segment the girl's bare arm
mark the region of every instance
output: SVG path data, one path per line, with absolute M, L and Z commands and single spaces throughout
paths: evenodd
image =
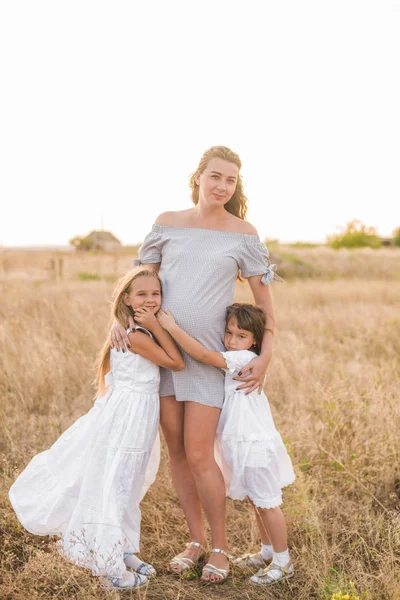
M 220 352 L 209 350 L 199 342 L 188 334 L 176 324 L 174 317 L 167 310 L 165 311 L 160 310 L 157 316 L 157 319 L 164 329 L 166 329 L 182 348 L 186 352 L 196 360 L 218 368 L 226 368 L 226 361 Z
M 154 315 L 147 309 L 143 307 L 135 310 L 135 317 L 136 323 L 144 327 L 156 337 L 158 344 L 147 335 L 137 335 L 141 331 L 134 331 L 129 334 L 129 339 L 131 344 L 130 351 L 138 353 L 147 358 L 156 364 L 170 369 L 174 371 L 181 371 L 184 367 L 184 362 L 179 350 L 171 336 L 161 326 Z

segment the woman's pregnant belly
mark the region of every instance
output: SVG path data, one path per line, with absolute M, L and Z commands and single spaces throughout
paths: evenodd
M 211 349 L 220 351 L 224 349 L 223 343 L 226 315 L 226 308 L 233 302 L 234 289 L 230 282 L 217 286 L 209 287 L 206 281 L 204 286 L 189 284 L 184 285 L 180 280 L 178 292 L 178 282 L 174 283 L 163 284 L 163 298 L 162 307 L 170 310 L 176 320 L 177 324 L 189 334 Z

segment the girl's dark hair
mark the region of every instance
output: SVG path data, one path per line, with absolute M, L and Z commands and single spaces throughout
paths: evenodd
M 226 326 L 233 316 L 236 320 L 239 328 L 253 333 L 255 342 L 254 351 L 260 356 L 262 343 L 265 330 L 266 322 L 266 315 L 262 309 L 249 303 L 235 303 L 227 307 L 226 318 Z

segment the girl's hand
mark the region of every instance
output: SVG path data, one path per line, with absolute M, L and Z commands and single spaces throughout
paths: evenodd
M 130 344 L 128 336 L 128 332 L 119 322 L 115 322 L 111 329 L 110 336 L 110 344 L 111 348 L 117 349 L 117 351 L 122 350 L 124 353 L 129 347 L 130 349 Z M 129 323 L 129 330 L 135 330 L 135 324 L 133 319 L 130 315 L 128 319 Z
M 258 393 L 262 392 L 266 376 L 266 373 L 271 357 L 267 358 L 259 356 L 250 361 L 245 367 L 243 367 L 240 373 L 241 376 L 234 377 L 234 380 L 245 383 L 236 388 L 237 390 L 246 389 L 246 395 L 258 389 Z
M 170 330 L 176 322 L 173 316 L 168 309 L 164 309 L 166 310 L 160 310 L 157 315 L 157 319 L 160 324 L 165 330 L 169 332 Z
M 157 320 L 155 316 L 148 308 L 144 307 L 139 308 L 135 309 L 135 322 L 147 329 L 151 331 L 157 324 Z

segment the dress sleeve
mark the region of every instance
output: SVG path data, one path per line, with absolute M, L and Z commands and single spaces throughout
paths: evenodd
M 227 368 L 222 370 L 232 374 L 241 370 L 245 366 L 254 358 L 257 356 L 256 354 L 247 350 L 243 350 L 239 351 L 229 351 L 221 353 L 225 360 Z
M 246 278 L 258 275 L 262 275 L 261 282 L 263 285 L 267 285 L 273 281 L 284 281 L 274 272 L 277 267 L 275 264 L 271 264 L 268 251 L 266 245 L 259 240 L 258 236 L 249 236 L 249 238 L 243 241 L 240 248 L 239 265 L 242 275 Z
M 131 260 L 134 266 L 138 266 L 142 264 L 146 264 L 161 263 L 162 257 L 161 247 L 162 245 L 162 232 L 161 228 L 154 224 L 152 229 L 146 236 L 138 251 L 139 258 Z

